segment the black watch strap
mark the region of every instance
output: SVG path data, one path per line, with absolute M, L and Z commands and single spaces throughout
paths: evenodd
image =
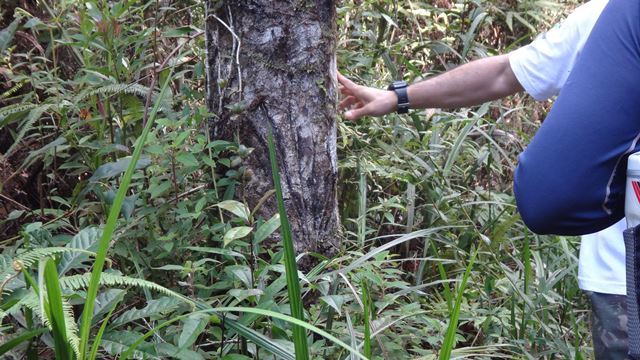
M 395 81 L 388 86 L 388 90 L 392 90 L 396 93 L 398 100 L 397 109 L 397 113 L 404 114 L 408 113 L 409 109 L 409 102 L 407 90 L 408 84 L 404 81 Z

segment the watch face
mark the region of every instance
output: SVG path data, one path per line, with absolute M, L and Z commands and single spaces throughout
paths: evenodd
M 394 81 L 394 85 L 393 83 L 395 89 L 397 89 L 402 88 L 407 86 L 405 82 L 403 81 L 396 81 L 395 83 Z
M 407 83 L 404 81 L 394 81 L 389 85 L 387 89 L 390 90 L 395 90 L 407 87 Z

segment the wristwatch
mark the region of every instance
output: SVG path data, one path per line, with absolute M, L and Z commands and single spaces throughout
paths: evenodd
M 396 93 L 398 101 L 397 108 L 397 113 L 404 114 L 408 113 L 409 107 L 409 102 L 407 90 L 408 84 L 404 81 L 395 81 L 388 86 L 388 90 L 392 90 Z

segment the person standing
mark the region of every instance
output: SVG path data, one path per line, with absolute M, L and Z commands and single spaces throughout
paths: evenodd
M 406 112 L 409 108 L 454 108 L 476 105 L 524 91 L 539 101 L 548 99 L 560 93 L 567 82 L 600 15 L 608 4 L 608 0 L 592 0 L 573 11 L 565 20 L 537 38 L 530 44 L 508 54 L 480 59 L 458 67 L 440 75 L 408 86 L 400 82 L 393 83 L 393 90 L 384 90 L 358 85 L 338 73 L 342 99 L 339 107 L 346 110 L 344 117 L 349 120 L 356 120 L 364 116 L 381 116 L 395 111 Z M 603 230 L 582 236 L 579 260 L 579 286 L 589 295 L 592 305 L 592 330 L 595 359 L 626 359 L 628 344 L 626 307 L 625 252 L 622 231 L 626 228 L 624 218 Z

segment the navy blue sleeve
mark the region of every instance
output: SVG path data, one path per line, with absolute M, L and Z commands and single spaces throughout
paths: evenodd
M 640 134 L 640 1 L 611 0 L 596 23 L 565 85 L 561 91 L 551 111 L 528 147 L 520 156 L 514 177 L 514 190 L 518 208 L 524 221 L 531 230 L 540 234 L 580 235 L 595 232 L 614 224 L 624 216 L 624 204 L 626 161 L 629 154 L 640 150 L 638 143 Z

